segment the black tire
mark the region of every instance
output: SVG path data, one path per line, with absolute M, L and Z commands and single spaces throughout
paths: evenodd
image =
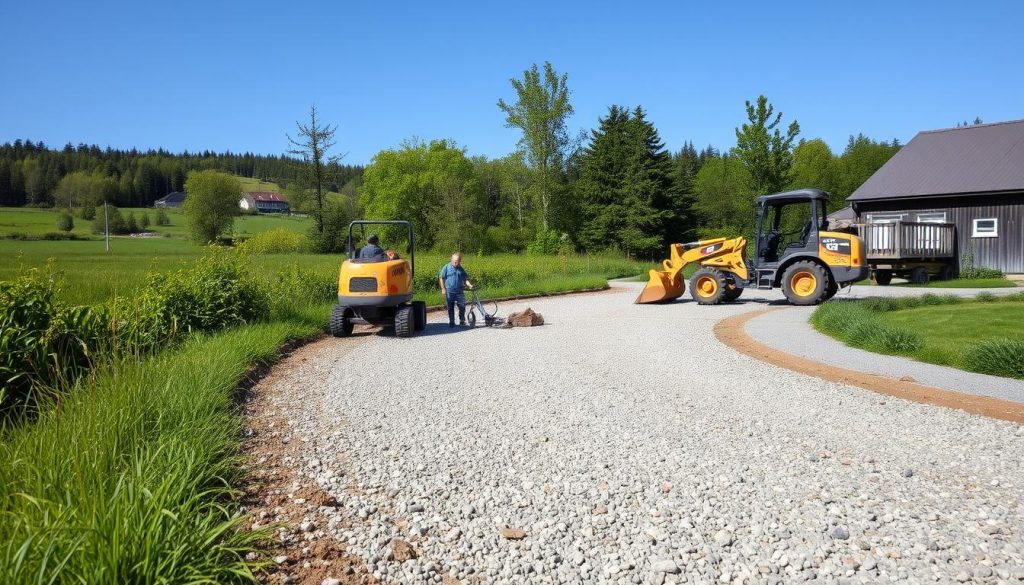
M 414 312 L 414 329 L 418 332 L 424 330 L 427 322 L 427 308 L 424 301 L 413 301 L 412 305 Z
M 695 272 L 691 278 L 690 283 L 690 292 L 693 297 L 699 304 L 706 305 L 713 305 L 720 304 L 725 297 L 728 285 L 725 275 L 722 271 L 714 268 L 702 267 Z
M 476 323 L 476 318 L 475 311 L 470 311 L 468 315 L 467 316 L 467 321 L 470 328 L 471 328 L 475 327 Z
M 831 279 L 829 273 L 820 265 L 811 261 L 798 261 L 787 268 L 783 274 L 781 285 L 784 294 L 791 304 L 799 306 L 815 305 L 823 302 Z
M 347 337 L 351 335 L 354 326 L 348 315 L 348 308 L 336 304 L 333 308 L 329 323 L 329 330 L 330 334 L 336 337 Z
M 883 270 L 875 270 L 874 277 L 875 283 L 880 286 L 886 286 L 890 285 L 893 275 L 892 271 L 887 269 Z
M 837 293 L 839 289 L 839 285 L 835 281 L 834 279 L 830 278 L 829 281 L 824 299 L 826 301 L 834 297 Z
M 952 264 L 947 264 L 942 267 L 939 277 L 942 280 L 952 280 L 956 278 L 956 267 Z
M 401 337 L 411 337 L 415 331 L 415 322 L 414 309 L 410 304 L 397 307 L 394 320 L 394 328 L 396 336 Z
M 724 302 L 733 302 L 737 300 L 743 293 L 743 289 L 736 287 L 733 285 L 727 285 L 727 287 L 724 296 Z
M 911 271 L 909 280 L 916 285 L 923 285 L 928 283 L 930 278 L 929 274 L 926 268 L 922 266 L 918 266 Z

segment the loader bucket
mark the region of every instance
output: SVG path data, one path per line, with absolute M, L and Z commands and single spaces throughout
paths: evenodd
M 650 270 L 649 280 L 647 284 L 635 301 L 635 304 L 643 304 L 665 302 L 679 298 L 684 293 L 684 287 L 682 279 L 678 271 L 666 271 Z

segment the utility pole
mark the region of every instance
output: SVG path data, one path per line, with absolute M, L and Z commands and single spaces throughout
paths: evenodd
M 104 200 L 104 221 L 105 243 L 105 249 L 108 254 L 110 250 L 109 239 L 109 229 L 107 209 L 107 204 Z

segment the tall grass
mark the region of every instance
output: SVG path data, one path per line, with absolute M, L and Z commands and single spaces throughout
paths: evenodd
M 243 555 L 252 548 L 252 536 L 238 530 L 239 516 L 232 511 L 233 484 L 238 478 L 237 452 L 240 423 L 232 393 L 252 363 L 270 361 L 285 342 L 310 336 L 321 329 L 326 307 L 308 314 L 307 320 L 249 325 L 213 335 L 195 336 L 179 347 L 145 361 L 121 361 L 69 394 L 59 411 L 44 412 L 34 424 L 7 430 L 0 446 L 0 566 L 0 583 L 222 583 L 254 580 Z
M 1019 325 L 1024 316 L 1024 292 L 998 297 L 989 293 L 981 293 L 974 300 L 948 295 L 927 294 L 920 297 L 894 298 L 874 298 L 863 300 L 833 300 L 820 306 L 812 315 L 811 322 L 819 330 L 852 346 L 880 353 L 902 355 L 927 362 L 951 366 L 980 373 L 1024 379 L 1024 332 Z

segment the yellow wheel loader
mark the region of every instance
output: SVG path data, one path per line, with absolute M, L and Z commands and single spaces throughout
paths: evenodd
M 804 189 L 759 197 L 756 201 L 757 227 L 754 259 L 747 259 L 747 239 L 742 236 L 730 239 L 722 237 L 683 244 L 671 244 L 670 258 L 662 262 L 659 270 L 651 270 L 648 283 L 634 302 L 641 304 L 667 302 L 682 296 L 685 292 L 684 269 L 691 264 L 700 264 L 690 278 L 690 293 L 699 304 L 716 304 L 737 300 L 745 288 L 768 289 L 781 288 L 788 301 L 795 305 L 814 305 L 832 297 L 841 287 L 869 277 L 870 268 L 866 266 L 863 241 L 859 237 L 847 233 L 827 231 L 827 194 L 817 189 Z
M 329 324 L 329 332 L 336 337 L 346 337 L 351 335 L 355 323 L 392 327 L 397 337 L 410 337 L 417 331 L 422 331 L 426 324 L 426 304 L 421 301 L 413 301 L 414 251 L 415 245 L 411 223 L 407 221 L 388 221 L 360 220 L 349 224 L 347 242 L 347 258 L 340 266 L 338 289 L 338 304 L 333 308 Z M 390 259 L 385 255 L 361 258 L 353 246 L 353 227 L 358 226 L 363 227 L 368 225 L 402 226 L 406 228 L 409 259 L 396 258 Z

